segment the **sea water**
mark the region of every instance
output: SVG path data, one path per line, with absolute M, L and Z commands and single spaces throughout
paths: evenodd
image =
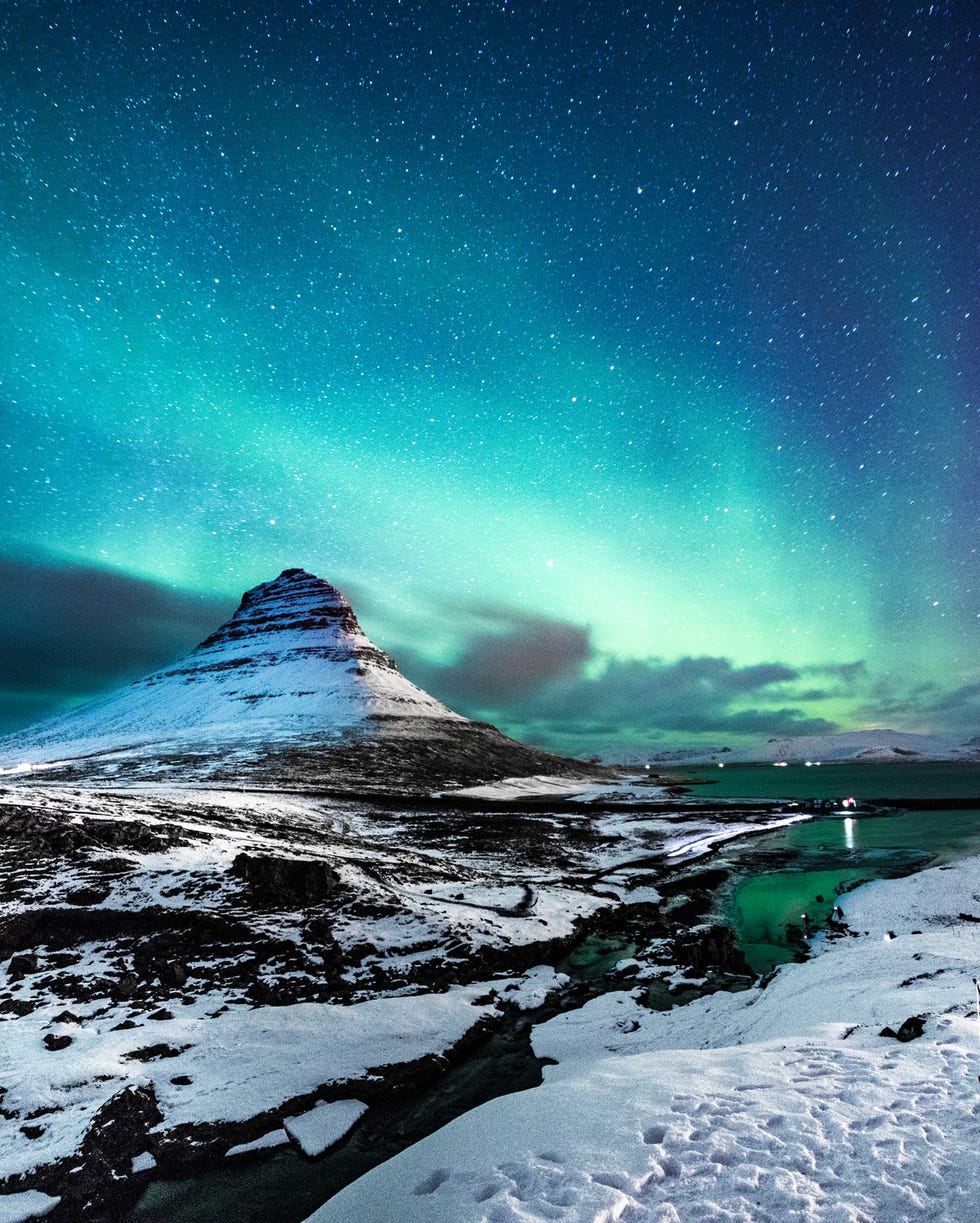
M 980 799 L 980 764 L 973 762 L 874 763 L 819 763 L 811 764 L 706 766 L 702 769 L 685 771 L 681 779 L 687 782 L 704 782 L 696 788 L 698 796 L 709 800 L 714 797 L 837 799 L 852 797 L 869 801 L 885 798 L 934 799 Z
M 734 852 L 746 860 L 721 899 L 719 915 L 731 924 L 737 941 L 751 968 L 760 974 L 797 957 L 811 935 L 825 927 L 841 894 L 868 880 L 894 877 L 980 853 L 980 768 L 976 765 L 919 765 L 870 765 L 790 766 L 783 770 L 760 766 L 725 769 L 725 791 L 738 796 L 842 799 L 880 797 L 966 801 L 973 797 L 978 807 L 866 813 L 839 807 L 834 814 L 768 834 Z M 776 869 L 764 869 L 766 856 L 790 862 Z

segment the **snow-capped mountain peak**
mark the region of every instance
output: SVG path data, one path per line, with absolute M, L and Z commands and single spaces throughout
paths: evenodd
M 233 616 L 181 660 L 124 688 L 0 741 L 0 772 L 42 771 L 45 777 L 118 781 L 123 778 L 155 781 L 177 777 L 196 782 L 287 786 L 329 786 L 362 791 L 394 788 L 427 790 L 527 774 L 584 772 L 580 764 L 515 743 L 487 724 L 470 722 L 402 676 L 392 658 L 367 638 L 346 598 L 329 583 L 301 569 L 290 569 L 246 592 Z
M 274 579 L 247 590 L 233 616 L 191 652 L 171 666 L 68 713 L 25 731 L 0 744 L 4 757 L 14 750 L 25 760 L 51 758 L 53 744 L 62 742 L 65 756 L 174 738 L 184 741 L 252 734 L 275 740 L 310 733 L 329 734 L 373 720 L 417 716 L 458 721 L 462 718 L 402 676 L 393 660 L 367 638 L 347 600 L 331 584 L 301 569 L 287 569 Z
M 232 652 L 244 641 L 251 650 L 252 640 L 260 635 L 273 638 L 285 633 L 319 634 L 324 648 L 336 650 L 336 661 L 351 660 L 368 651 L 384 660 L 383 665 L 393 669 L 393 662 L 369 641 L 357 621 L 351 606 L 341 593 L 329 583 L 302 569 L 285 569 L 278 577 L 246 591 L 235 614 L 196 648 L 191 657 L 210 651 Z

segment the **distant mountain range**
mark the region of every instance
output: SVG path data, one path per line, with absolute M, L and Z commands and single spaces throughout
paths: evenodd
M 659 765 L 673 765 L 711 763 L 782 763 L 829 762 L 908 763 L 918 761 L 980 761 L 980 736 L 960 743 L 949 737 L 900 732 L 887 729 L 875 729 L 822 735 L 776 738 L 737 750 L 721 747 L 672 751 L 651 755 L 649 763 Z
M 487 724 L 467 720 L 407 680 L 390 657 L 365 636 L 348 601 L 329 583 L 301 569 L 286 569 L 276 578 L 247 591 L 234 615 L 188 655 L 167 668 L 69 712 L 0 740 L 0 768 L 52 778 L 113 782 L 179 780 L 207 784 L 411 791 L 490 781 L 517 774 L 595 774 L 582 763 L 521 745 Z

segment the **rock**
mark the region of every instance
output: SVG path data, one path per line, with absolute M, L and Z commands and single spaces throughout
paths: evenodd
M 176 988 L 183 988 L 189 978 L 189 973 L 185 965 L 179 962 L 169 962 L 158 966 L 158 975 L 162 984 Z
M 17 980 L 38 970 L 38 956 L 32 953 L 23 953 L 12 955 L 8 965 L 8 973 L 10 980 Z
M 71 1035 L 56 1035 L 52 1033 L 47 1033 L 43 1038 L 43 1045 L 50 1051 L 58 1051 L 68 1047 L 73 1043 Z
M 138 991 L 140 983 L 138 977 L 132 973 L 122 973 L 117 979 L 109 981 L 108 992 L 113 999 L 118 1001 L 131 999 Z
M 22 1017 L 32 1013 L 36 1008 L 37 1002 L 31 999 L 22 999 L 8 998 L 0 1001 L 0 1013 L 14 1015 L 18 1017 Z
M 705 923 L 677 933 L 674 939 L 677 960 L 693 969 L 699 974 L 710 967 L 727 972 L 746 973 L 748 969 L 742 953 L 736 947 L 733 933 L 729 927 L 718 924 Z
M 897 1032 L 887 1026 L 880 1031 L 879 1036 L 896 1039 L 902 1042 L 907 1043 L 922 1036 L 924 1032 L 925 1022 L 925 1016 L 911 1016 L 903 1022 Z
M 150 1145 L 148 1131 L 163 1120 L 152 1085 L 127 1087 L 110 1098 L 97 1112 L 82 1144 L 79 1167 L 66 1180 L 62 1204 L 65 1217 L 74 1220 L 119 1218 L 142 1185 L 131 1177 L 134 1158 L 147 1151 Z
M 78 888 L 66 893 L 65 898 L 67 903 L 80 906 L 89 906 L 101 904 L 107 897 L 110 891 L 109 887 L 101 885 Z
M 154 1045 L 141 1048 L 124 1055 L 127 1060 L 133 1060 L 144 1062 L 176 1057 L 188 1047 L 187 1045 L 175 1047 L 165 1043 L 159 1043 Z
M 243 879 L 268 903 L 284 906 L 316 904 L 336 894 L 341 886 L 340 877 L 332 866 L 323 860 L 287 858 L 241 853 L 233 861 L 231 874 Z

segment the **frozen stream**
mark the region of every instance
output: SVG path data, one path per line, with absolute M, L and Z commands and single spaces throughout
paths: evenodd
M 532 1024 L 548 1017 L 546 1011 L 521 1016 L 425 1089 L 368 1112 L 346 1141 L 319 1159 L 309 1160 L 288 1148 L 254 1162 L 231 1161 L 225 1166 L 207 1168 L 195 1177 L 153 1182 L 127 1219 L 145 1223 L 208 1223 L 226 1215 L 244 1223 L 275 1220 L 298 1223 L 346 1184 L 459 1115 L 498 1095 L 529 1088 L 540 1083 L 540 1067 L 527 1038 Z M 739 946 L 755 971 L 762 972 L 799 954 L 791 926 L 804 936 L 803 913 L 815 929 L 825 922 L 839 893 L 870 879 L 904 875 L 929 865 L 980 853 L 980 809 L 937 809 L 881 815 L 819 819 L 725 845 L 714 861 L 731 869 L 730 881 L 719 893 L 715 913 L 732 924 Z M 601 988 L 596 977 L 632 949 L 613 940 L 599 947 L 582 948 L 582 974 L 591 977 L 593 993 Z M 822 770 L 829 796 L 840 796 L 838 776 L 829 768 Z M 966 773 L 957 769 L 953 785 L 970 789 L 980 777 L 975 767 L 966 783 Z M 865 783 L 874 789 L 883 771 L 894 785 L 896 774 L 866 767 Z M 790 770 L 774 770 L 781 786 L 791 786 Z M 932 778 L 932 798 L 944 794 L 939 773 Z

